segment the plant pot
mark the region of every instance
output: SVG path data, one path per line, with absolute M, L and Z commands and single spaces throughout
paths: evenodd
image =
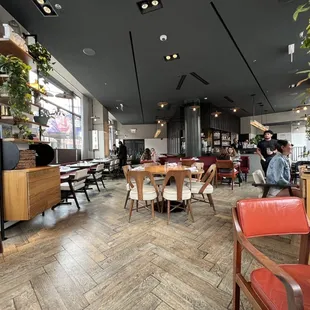
M 40 116 L 34 116 L 34 121 L 43 125 L 47 125 L 49 118 L 50 117 Z

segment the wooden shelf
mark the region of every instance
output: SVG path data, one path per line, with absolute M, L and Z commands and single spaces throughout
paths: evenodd
M 29 65 L 33 65 L 34 61 L 32 57 L 25 51 L 11 40 L 9 39 L 0 38 L 0 53 L 6 56 L 11 55 L 12 55 L 20 59 L 25 63 Z
M 11 118 L 0 118 L 0 123 L 3 123 L 11 125 L 15 125 L 15 122 L 13 117 L 9 117 Z M 30 124 L 48 128 L 50 126 L 40 124 L 40 123 L 29 121 L 24 121 L 26 122 L 21 122 L 19 123 L 26 124 Z
M 50 143 L 46 141 L 32 140 L 23 139 L 9 138 L 4 138 L 3 141 L 6 142 L 11 142 L 23 144 L 29 144 L 27 143 L 34 144 L 48 144 Z
M 0 106 L 6 106 L 10 107 L 9 103 L 8 105 L 9 99 L 8 97 L 1 97 L 0 95 Z M 34 106 L 43 110 L 49 111 L 47 109 L 39 105 L 34 103 L 30 103 L 30 105 Z

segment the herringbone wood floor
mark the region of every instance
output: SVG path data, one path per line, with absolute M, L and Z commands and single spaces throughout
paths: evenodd
M 224 185 L 215 190 L 214 199 L 217 211 L 216 216 L 209 206 L 202 203 L 195 203 L 193 207 L 195 222 L 188 220 L 185 212 L 172 213 L 170 226 L 166 225 L 166 214 L 156 214 L 156 221 L 152 222 L 150 212 L 144 209 L 133 213 L 132 222 L 128 224 L 128 211 L 123 209 L 125 193 L 125 180 L 106 181 L 107 189 L 98 194 L 96 190 L 90 192 L 91 203 L 86 202 L 82 193 L 78 198 L 82 201 L 80 212 L 74 206 L 62 206 L 53 211 L 49 210 L 44 217 L 38 216 L 31 221 L 18 224 L 7 230 L 8 240 L 4 241 L 5 253 L 0 264 L 0 309 L 74 309 L 137 310 L 224 309 L 231 308 L 232 292 L 232 228 L 230 210 L 237 200 L 246 197 L 257 197 L 258 192 L 248 184 L 234 190 Z M 290 238 L 260 238 L 254 242 L 259 248 L 278 262 L 295 262 L 297 257 L 296 246 L 290 244 Z M 245 252 L 243 270 L 247 275 L 258 266 Z M 243 309 L 251 309 L 245 298 L 242 303 Z

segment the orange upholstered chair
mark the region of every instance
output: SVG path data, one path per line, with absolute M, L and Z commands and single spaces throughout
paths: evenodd
M 233 215 L 234 233 L 234 259 L 233 278 L 234 280 L 233 309 L 239 309 L 240 305 L 240 288 L 250 301 L 255 309 L 270 309 L 293 310 L 310 309 L 310 267 L 308 264 L 310 243 L 309 222 L 305 210 L 303 200 L 299 198 L 289 197 L 278 197 L 276 198 L 254 199 L 242 200 L 238 202 L 236 207 L 232 210 Z M 299 264 L 285 265 L 278 265 L 267 257 L 253 246 L 248 239 L 254 237 L 280 235 L 285 235 L 287 234 L 296 234 L 301 235 L 301 241 L 299 255 Z M 251 281 L 247 282 L 241 273 L 242 249 L 247 251 L 264 267 L 259 269 L 254 270 L 251 274 Z

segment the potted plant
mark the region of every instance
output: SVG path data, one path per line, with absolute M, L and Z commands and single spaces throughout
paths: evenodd
M 31 55 L 34 59 L 36 61 L 39 72 L 40 73 L 45 77 L 49 77 L 49 72 L 53 70 L 52 64 L 53 65 L 56 63 L 51 63 L 51 59 L 52 57 L 48 50 L 39 43 L 38 42 L 36 43 L 28 46 L 29 51 Z
M 52 117 L 49 111 L 45 109 L 40 109 L 39 114 L 39 116 L 34 116 L 34 121 L 41 124 L 42 125 L 47 125 L 49 119 L 52 118 Z
M 12 56 L 5 56 L 0 54 L 0 71 L 8 75 L 7 79 L 5 81 L 1 87 L 1 93 L 7 93 L 9 97 L 9 102 L 12 116 L 21 117 L 23 112 L 29 113 L 31 110 L 30 102 L 31 98 L 31 93 L 28 83 L 29 70 L 32 68 L 26 64 L 16 57 Z

